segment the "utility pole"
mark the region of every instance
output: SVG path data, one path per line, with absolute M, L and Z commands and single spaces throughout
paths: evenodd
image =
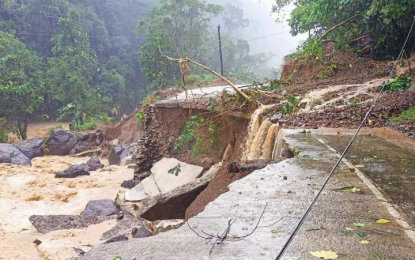
M 223 61 L 222 47 L 221 36 L 221 32 L 220 28 L 221 28 L 219 24 L 218 26 L 218 33 L 219 45 L 220 59 L 221 71 L 221 75 L 224 76 Z

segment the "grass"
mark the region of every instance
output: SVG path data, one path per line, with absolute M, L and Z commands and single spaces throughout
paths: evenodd
M 393 122 L 415 122 L 415 107 L 412 107 L 405 111 L 400 115 L 397 117 L 392 117 L 391 120 Z

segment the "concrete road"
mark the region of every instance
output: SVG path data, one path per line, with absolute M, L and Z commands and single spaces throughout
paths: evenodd
M 197 259 L 246 260 L 274 259 L 326 177 L 338 157 L 337 152 L 318 135 L 310 134 L 299 134 L 297 130 L 285 138 L 287 142 L 300 152 L 296 158 L 270 165 L 230 185 L 230 190 L 208 205 L 204 211 L 189 221 L 191 226 L 201 235 L 206 236 L 201 231 L 214 234 L 221 233 L 225 230 L 230 219 L 236 219 L 229 233 L 229 239 L 213 248 L 211 244 L 196 235 L 185 225 L 178 229 L 152 237 L 104 245 L 94 248 L 80 259 L 111 260 L 118 256 L 124 260 L 139 259 L 183 259 L 192 260 Z M 316 251 L 333 251 L 339 255 L 338 259 L 393 259 L 406 260 L 415 259 L 415 237 L 412 229 L 398 209 L 388 202 L 378 188 L 366 176 L 363 168 L 357 168 L 346 160 L 338 170 L 293 242 L 283 259 L 318 259 L 309 253 Z M 266 204 L 267 208 L 257 230 L 250 236 L 241 240 L 233 237 L 246 235 L 253 230 Z M 384 224 L 375 223 L 380 219 L 386 219 L 391 222 Z M 383 142 L 375 142 L 372 144 L 381 146 Z M 354 192 L 346 192 L 353 188 Z

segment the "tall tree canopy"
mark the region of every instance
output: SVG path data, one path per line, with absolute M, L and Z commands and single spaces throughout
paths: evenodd
M 137 22 L 141 19 L 153 8 L 156 2 L 148 0 L 90 0 L 86 1 L 76 0 L 0 0 L 0 31 L 19 40 L 22 49 L 29 51 L 38 57 L 38 61 L 41 65 L 36 67 L 36 74 L 42 74 L 41 78 L 31 79 L 38 82 L 45 102 L 41 106 L 37 113 L 43 113 L 54 116 L 57 109 L 76 102 L 81 109 L 83 113 L 91 114 L 117 112 L 117 114 L 127 113 L 134 109 L 139 101 L 145 94 L 145 88 L 147 81 L 141 71 L 140 66 L 135 55 L 139 46 L 145 43 L 146 35 L 136 36 L 135 31 Z M 5 72 L 1 71 L 0 78 L 5 78 Z
M 321 36 L 324 32 L 350 18 L 355 17 L 353 19 L 329 33 L 328 38 L 347 44 L 354 39 L 369 33 L 374 54 L 379 57 L 386 58 L 394 56 L 399 52 L 413 19 L 415 8 L 415 0 L 341 0 L 337 1 L 327 0 L 275 0 L 273 11 L 279 13 L 288 5 L 294 4 L 295 8 L 292 12 L 289 21 L 292 35 L 308 32 L 313 36 Z M 415 36 L 412 36 L 408 48 L 412 47 L 415 40 Z

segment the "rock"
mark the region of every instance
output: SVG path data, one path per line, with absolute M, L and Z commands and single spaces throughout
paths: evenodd
M 85 209 L 81 214 L 81 216 L 107 216 L 116 215 L 118 214 L 118 210 L 116 206 L 113 202 L 112 200 L 91 200 L 93 201 L 89 201 Z
M 106 244 L 113 243 L 117 242 L 128 241 L 128 237 L 124 235 L 121 235 L 110 239 L 103 243 Z
M 79 254 L 77 255 L 81 256 L 85 255 L 86 252 L 83 250 L 82 249 L 73 247 L 74 250 L 76 254 Z
M 75 178 L 81 176 L 88 176 L 90 175 L 88 171 L 89 170 L 89 166 L 87 164 L 83 163 L 84 164 L 76 165 L 72 166 L 66 170 L 55 175 L 55 178 Z
M 43 243 L 41 242 L 43 241 L 38 240 L 40 239 L 36 239 L 32 242 L 36 245 L 38 246 Z
M 130 156 L 125 157 L 121 159 L 120 166 L 125 166 L 130 165 L 133 159 L 133 158 L 130 154 Z
M 70 151 L 74 147 L 78 140 L 77 136 L 62 129 L 55 129 L 52 133 L 50 139 L 50 141 L 46 144 L 49 151 L 51 155 L 58 155 L 62 156 L 69 155 Z
M 32 159 L 36 157 L 40 157 L 44 155 L 43 144 L 43 139 L 37 138 L 33 138 L 35 139 L 31 139 L 13 143 L 13 146 L 17 148 L 19 150 L 30 159 Z
M 281 92 L 281 96 L 286 96 L 288 92 L 286 91 L 288 90 L 284 90 Z
M 143 226 L 142 226 L 138 228 L 133 228 L 132 233 L 132 237 L 135 238 L 140 238 L 151 237 L 153 235 L 152 232 L 151 232 Z
M 88 171 L 95 171 L 104 167 L 104 165 L 100 163 L 99 157 L 97 153 L 94 153 L 91 158 L 87 163 L 87 164 L 89 167 Z
M 75 134 L 77 138 L 77 141 L 70 151 L 69 154 L 77 154 L 86 151 L 96 149 L 102 142 L 102 135 L 103 134 L 98 131 L 96 131 L 91 133 L 85 132 L 79 132 Z
M 109 164 L 110 165 L 120 165 L 123 158 L 130 156 L 130 146 L 128 145 L 115 145 L 113 149 L 111 151 L 108 158 Z
M 0 143 L 0 163 L 10 163 L 16 165 L 27 166 L 31 166 L 31 160 L 19 150 L 14 146 L 10 144 L 6 144 Z
M 280 113 L 275 115 L 274 115 L 269 118 L 271 119 L 269 119 L 271 123 L 275 124 L 279 122 L 282 118 L 283 117 L 282 113 Z
M 128 189 L 130 189 L 134 188 L 135 185 L 134 180 L 126 180 L 128 181 L 124 181 L 121 185 L 121 187 Z
M 96 216 L 62 215 L 32 215 L 29 219 L 33 226 L 41 233 L 47 233 L 53 231 L 59 230 L 78 229 L 82 229 L 92 225 L 98 224 L 111 219 L 116 219 L 116 216 Z
M 235 173 L 246 172 L 250 173 L 256 170 L 265 168 L 268 164 L 269 163 L 263 160 L 256 160 L 254 161 L 248 161 L 242 164 L 234 162 L 231 164 L 230 171 L 231 173 Z

